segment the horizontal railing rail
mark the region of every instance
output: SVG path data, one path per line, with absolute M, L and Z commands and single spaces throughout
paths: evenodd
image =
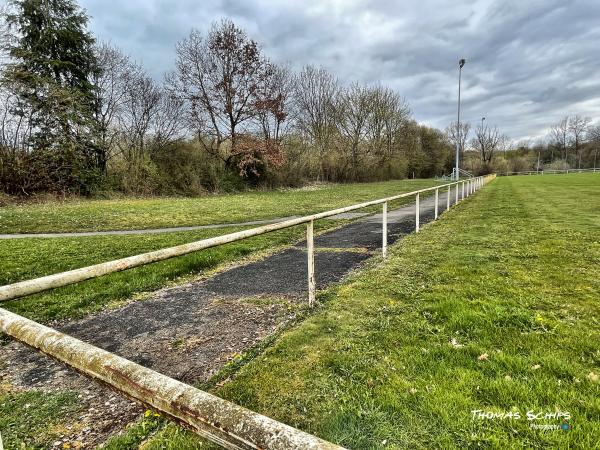
M 94 346 L 0 308 L 0 330 L 5 333 L 66 364 L 85 375 L 112 388 L 124 396 L 137 401 L 163 414 L 213 442 L 229 449 L 265 449 L 288 450 L 321 449 L 325 450 L 342 448 L 311 435 L 176 380 Z
M 596 173 L 600 173 L 600 168 L 588 168 L 584 169 L 544 169 L 528 171 L 524 171 L 502 172 L 497 174 L 503 176 L 528 175 L 534 175 L 555 174 L 584 173 L 589 172 Z
M 0 331 L 25 344 L 40 351 L 124 395 L 162 413 L 209 440 L 228 449 L 265 449 L 280 450 L 321 449 L 326 450 L 343 448 L 239 406 L 60 332 L 0 308 Z M 454 187 L 455 204 L 472 194 L 496 176 L 489 175 L 441 185 L 336 209 L 203 240 L 120 259 L 0 287 L 0 301 L 9 300 L 113 273 L 220 245 L 302 224 L 307 224 L 308 303 L 313 306 L 316 293 L 314 258 L 314 221 L 347 212 L 382 204 L 382 257 L 387 257 L 387 230 L 388 202 L 415 195 L 415 232 L 420 230 L 420 194 L 434 192 L 435 221 L 439 214 L 439 193 L 441 189 L 447 190 L 446 210 L 450 209 L 450 197 Z

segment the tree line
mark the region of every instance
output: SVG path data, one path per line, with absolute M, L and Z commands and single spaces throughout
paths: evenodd
M 488 125 L 484 118 L 474 129 L 470 122 L 460 122 L 460 132 L 455 122 L 447 126 L 446 133 L 454 148 L 458 144 L 461 156 L 461 167 L 475 174 L 496 172 L 503 173 L 509 172 L 576 169 L 600 167 L 600 123 L 594 123 L 591 118 L 578 115 L 566 116 L 550 127 L 545 137 L 532 141 L 513 142 L 496 127 Z
M 437 176 L 451 172 L 458 142 L 463 167 L 475 174 L 530 166 L 538 146 L 514 146 L 506 136 L 483 121 L 472 130 L 470 123 L 451 124 L 443 131 L 416 123 L 406 99 L 385 85 L 343 84 L 324 68 L 306 66 L 297 72 L 272 62 L 255 41 L 228 19 L 214 24 L 205 33 L 194 29 L 176 45 L 174 68 L 158 82 L 138 63 L 113 45 L 97 41 L 87 28 L 89 18 L 73 0 L 11 0 L 2 14 L 0 70 L 0 191 L 23 196 L 43 192 L 86 195 L 116 190 L 129 194 L 197 194 L 208 191 L 228 191 L 257 186 L 299 186 L 310 181 L 350 182 Z M 544 164 L 588 166 L 599 131 L 577 115 L 556 125 L 539 156 Z
M 205 33 L 195 29 L 175 47 L 175 68 L 159 83 L 137 62 L 114 46 L 97 41 L 87 29 L 88 17 L 73 0 L 12 0 L 4 13 L 2 71 L 0 87 L 0 183 L 4 192 L 24 195 L 39 192 L 88 194 L 104 190 L 118 190 L 134 194 L 197 193 L 204 191 L 238 189 L 248 186 L 296 186 L 308 181 L 362 181 L 439 175 L 450 170 L 452 153 L 451 143 L 443 132 L 417 124 L 405 99 L 386 86 L 355 83 L 345 87 L 326 69 L 308 66 L 296 73 L 269 60 L 255 41 L 228 19 L 215 24 Z

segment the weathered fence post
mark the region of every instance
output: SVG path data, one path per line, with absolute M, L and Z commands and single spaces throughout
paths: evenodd
M 312 219 L 307 225 L 307 251 L 308 273 L 308 304 L 312 307 L 315 301 L 315 293 L 316 289 L 315 276 L 314 253 L 314 222 Z
M 419 232 L 420 224 L 420 197 L 419 193 L 416 194 L 415 211 L 415 232 Z
M 464 180 L 461 184 L 462 194 L 462 198 L 460 199 L 464 200 L 465 196 L 465 182 Z
M 382 221 L 382 254 L 383 258 L 387 258 L 387 214 L 388 206 L 387 202 L 383 202 Z
M 439 189 L 437 189 L 436 188 L 435 193 L 434 210 L 435 208 L 434 216 L 434 220 L 437 220 L 438 216 L 438 212 L 439 194 Z
M 451 190 L 451 186 L 448 186 L 446 204 L 446 211 L 448 211 L 450 207 L 450 202 Z
M 457 182 L 455 186 L 456 186 L 455 199 L 455 206 L 458 202 L 459 200 L 459 183 Z

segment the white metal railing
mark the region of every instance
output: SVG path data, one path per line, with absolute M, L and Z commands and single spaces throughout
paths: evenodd
M 173 379 L 11 312 L 0 308 L 0 331 L 72 367 L 88 377 L 102 382 L 118 392 L 150 407 L 177 421 L 204 437 L 226 448 L 237 449 L 328 449 L 341 448 L 332 444 Z M 493 179 L 496 175 L 488 175 L 406 193 L 263 226 L 90 266 L 0 287 L 0 301 L 5 301 L 94 278 L 135 267 L 302 224 L 306 224 L 308 280 L 308 300 L 310 307 L 315 303 L 316 285 L 314 261 L 314 224 L 316 220 L 375 205 L 382 204 L 382 256 L 387 257 L 387 228 L 388 202 L 415 195 L 415 232 L 420 230 L 420 194 L 434 192 L 435 220 L 439 214 L 439 189 L 447 189 L 446 211 L 450 208 L 450 191 L 455 190 L 455 203 L 467 197 Z
M 588 168 L 586 169 L 560 169 L 562 170 L 554 169 L 544 169 L 528 171 L 518 171 L 498 173 L 498 175 L 504 176 L 523 175 L 534 175 L 555 174 L 584 173 L 589 172 L 596 173 L 596 172 L 600 173 L 600 168 Z
M 456 168 L 453 168 L 451 174 L 449 175 L 442 175 L 441 177 L 437 177 L 435 178 L 444 181 L 451 181 L 456 180 Z M 465 178 L 473 178 L 475 177 L 472 173 L 467 171 L 463 169 L 459 169 L 459 175 L 461 175 Z

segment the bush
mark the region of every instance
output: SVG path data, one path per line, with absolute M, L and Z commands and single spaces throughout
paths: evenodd
M 544 165 L 543 168 L 545 170 L 567 170 L 571 168 L 567 161 L 563 160 L 556 160 L 552 162 Z

